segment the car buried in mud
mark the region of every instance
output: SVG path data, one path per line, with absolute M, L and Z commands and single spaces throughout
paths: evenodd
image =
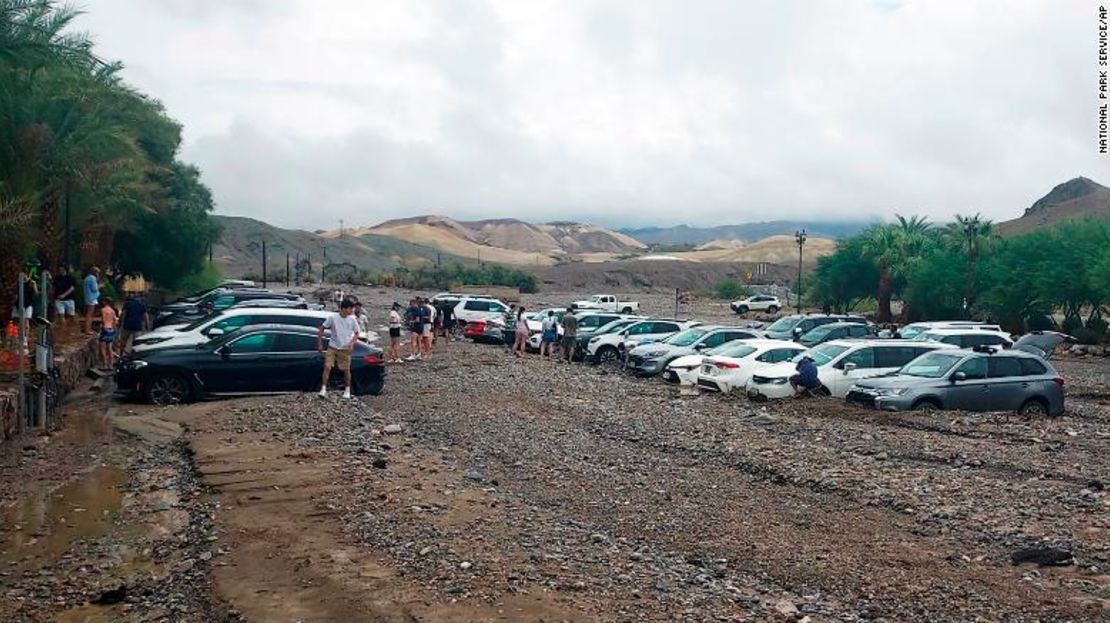
M 198 346 L 155 350 L 120 361 L 115 368 L 117 390 L 158 405 L 168 405 L 195 401 L 214 396 L 287 393 L 318 390 L 323 370 L 324 354 L 318 350 L 317 328 L 287 325 L 256 325 L 243 328 Z M 353 348 L 351 366 L 353 395 L 378 395 L 384 390 L 385 374 L 381 349 L 358 341 Z M 341 389 L 343 376 L 334 369 L 328 384 Z

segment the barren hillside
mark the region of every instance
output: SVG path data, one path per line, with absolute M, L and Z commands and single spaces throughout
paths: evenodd
M 726 248 L 709 248 L 702 250 L 674 253 L 670 254 L 682 260 L 702 262 L 765 262 L 775 264 L 792 264 L 797 262 L 798 249 L 793 236 L 777 235 L 762 239 L 747 245 L 739 246 L 721 245 Z M 807 262 L 813 262 L 819 257 L 830 254 L 835 251 L 836 243 L 833 239 L 818 237 L 809 237 L 805 244 L 804 255 Z
M 1036 229 L 1047 227 L 1069 220 L 1086 216 L 1093 216 L 1101 218 L 1110 218 L 1110 189 L 1084 177 L 1077 177 L 1054 187 L 1049 193 L 1037 201 L 1019 218 L 997 224 L 996 229 L 1003 236 L 1027 233 Z

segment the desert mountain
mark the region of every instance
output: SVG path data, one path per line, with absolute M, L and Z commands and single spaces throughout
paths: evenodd
M 835 239 L 855 234 L 867 227 L 870 223 L 866 221 L 816 221 L 808 222 L 783 220 L 708 227 L 692 227 L 685 225 L 670 227 L 621 228 L 620 232 L 649 245 L 671 246 L 676 245 L 702 245 L 716 241 L 738 240 L 745 242 L 751 242 L 778 235 L 793 235 L 795 231 L 804 228 L 810 235 Z
M 1110 189 L 1084 177 L 1077 177 L 1054 187 L 1049 193 L 1032 204 L 1020 218 L 996 224 L 996 229 L 1002 235 L 1015 235 L 1054 225 L 1064 221 L 1085 216 L 1093 216 L 1103 218 L 1110 218 Z
M 473 221 L 458 221 L 445 216 L 427 215 L 387 221 L 374 226 L 344 231 L 347 236 L 384 236 L 411 243 L 435 248 L 458 256 L 493 262 L 522 265 L 552 265 L 561 260 L 585 254 L 619 254 L 644 248 L 643 244 L 626 235 L 588 224 L 570 222 L 530 223 L 516 219 L 496 219 Z M 339 231 L 324 232 L 323 237 L 338 237 Z
M 260 276 L 262 263 L 262 240 L 267 244 L 267 272 L 271 279 L 279 277 L 284 278 L 287 252 L 293 263 L 298 257 L 309 259 L 315 276 L 325 263 L 351 263 L 359 269 L 373 272 L 391 270 L 401 265 L 412 267 L 431 264 L 439 261 L 448 262 L 460 259 L 431 247 L 414 244 L 391 237 L 368 234 L 360 236 L 325 237 L 309 231 L 284 229 L 250 218 L 226 216 L 212 216 L 222 228 L 221 239 L 213 246 L 213 260 L 221 274 L 228 277 L 237 277 L 248 274 Z
M 798 248 L 792 235 L 773 235 L 748 244 L 738 244 L 733 241 L 717 241 L 712 245 L 704 245 L 698 250 L 668 254 L 682 260 L 704 262 L 736 262 L 780 264 L 791 265 L 797 262 Z M 817 258 L 830 254 L 835 251 L 836 241 L 830 238 L 810 235 L 805 243 L 803 260 L 808 264 L 815 262 Z

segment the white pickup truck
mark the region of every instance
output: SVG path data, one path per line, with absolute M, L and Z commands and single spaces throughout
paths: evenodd
M 574 301 L 571 306 L 575 310 L 608 311 L 624 314 L 632 314 L 638 311 L 639 307 L 639 302 L 620 300 L 616 295 L 608 294 L 592 295 L 588 300 Z

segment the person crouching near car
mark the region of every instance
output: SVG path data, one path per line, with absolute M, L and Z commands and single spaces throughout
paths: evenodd
M 344 376 L 345 386 L 343 397 L 347 399 L 351 398 L 352 375 L 351 370 L 351 361 L 353 348 L 358 339 L 359 331 L 358 321 L 353 314 L 355 303 L 348 299 L 344 299 L 339 303 L 340 311 L 329 315 L 318 330 L 318 350 L 325 353 L 325 358 L 320 396 L 326 398 L 329 378 L 333 367 L 338 367 Z M 330 331 L 326 351 L 323 341 L 325 331 Z
M 813 359 L 807 355 L 802 357 L 800 361 L 796 364 L 796 370 L 797 374 L 791 376 L 789 379 L 790 384 L 795 394 L 802 392 L 810 392 L 820 387 L 821 383 L 818 376 L 818 371 Z
M 109 297 L 102 297 L 100 311 L 101 326 L 98 341 L 98 347 L 100 356 L 101 370 L 111 370 L 114 365 L 114 345 L 118 321 L 118 315 Z

